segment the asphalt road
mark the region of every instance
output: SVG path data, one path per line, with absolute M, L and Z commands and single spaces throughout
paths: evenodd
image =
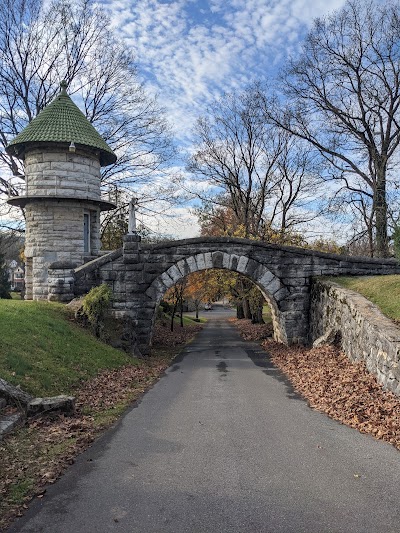
M 215 317 L 187 349 L 185 357 L 172 367 L 136 408 L 131 409 L 116 427 L 95 443 L 47 493 L 43 500 L 36 500 L 26 515 L 11 528 L 11 532 L 86 533 L 119 532 L 217 533 L 278 532 L 314 533 L 334 532 L 387 533 L 400 531 L 400 455 L 394 448 L 342 425 L 311 409 L 295 394 L 279 372 L 270 366 L 263 368 L 255 365 L 248 356 L 257 356 L 258 346 L 242 341 L 235 330 L 222 317 L 229 312 L 212 312 L 208 318 Z

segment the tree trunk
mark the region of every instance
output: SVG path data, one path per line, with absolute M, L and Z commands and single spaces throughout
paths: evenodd
M 180 299 L 180 325 L 182 328 L 184 324 L 183 323 L 183 299 Z
M 263 315 L 263 305 L 261 304 L 262 305 L 258 305 L 256 309 L 254 310 L 252 318 L 252 323 L 255 324 L 264 324 Z
M 175 303 L 173 307 L 173 308 L 171 316 L 171 322 L 170 329 L 172 333 L 174 329 L 174 318 L 176 311 L 177 307 L 177 303 Z
M 244 318 L 249 319 L 253 318 L 252 317 L 249 300 L 247 298 L 243 298 L 242 303 L 244 314 Z
M 376 188 L 374 196 L 375 217 L 376 237 L 376 255 L 379 257 L 389 257 L 387 222 L 387 211 L 386 188 L 385 168 L 377 168 L 377 175 Z
M 239 319 L 243 319 L 244 317 L 244 312 L 242 304 L 237 304 L 236 313 L 237 311 L 237 318 Z
M 200 319 L 199 318 L 199 305 L 196 305 L 195 309 L 196 311 L 196 320 Z
M 373 231 L 373 227 L 372 222 L 368 227 L 368 233 L 369 249 L 370 257 L 374 257 L 374 244 Z

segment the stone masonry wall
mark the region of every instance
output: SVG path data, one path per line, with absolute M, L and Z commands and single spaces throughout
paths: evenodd
M 329 331 L 340 332 L 343 352 L 353 361 L 364 360 L 368 370 L 373 373 L 384 387 L 400 396 L 400 328 L 382 314 L 378 308 L 358 293 L 344 288 L 330 281 L 314 280 L 312 284 L 311 299 L 310 326 L 311 341 L 315 340 Z
M 40 200 L 31 201 L 26 207 L 26 243 L 25 254 L 27 258 L 32 259 L 30 263 L 32 267 L 27 269 L 27 283 L 33 286 L 31 294 L 27 292 L 27 296 L 36 299 L 47 299 L 48 290 L 47 269 L 52 262 L 66 261 L 76 265 L 84 263 L 83 218 L 84 210 L 88 210 L 93 217 L 99 218 L 99 209 L 96 205 L 87 203 L 83 205 L 78 202 L 48 199 L 44 201 Z M 100 247 L 100 242 L 98 230 L 91 231 L 92 250 L 97 252 Z
M 100 200 L 100 164 L 98 158 L 85 152 L 78 150 L 73 154 L 67 150 L 61 152 L 60 148 L 52 150 L 45 148 L 47 150 L 33 149 L 25 156 L 25 172 L 27 177 L 26 196 L 40 196 L 61 197 Z
M 307 344 L 309 340 L 310 287 L 311 276 L 348 274 L 352 275 L 400 273 L 400 265 L 397 261 L 347 257 L 290 247 L 270 245 L 242 239 L 213 237 L 190 239 L 153 245 L 142 245 L 137 237 L 126 235 L 123 248 L 97 259 L 75 270 L 76 281 L 75 294 L 87 291 L 90 287 L 104 282 L 110 285 L 113 291 L 113 309 L 115 316 L 131 318 L 141 350 L 146 349 L 151 341 L 152 326 L 157 305 L 167 289 L 189 273 L 210 268 L 221 268 L 241 273 L 256 283 L 269 299 L 275 320 L 275 338 L 289 344 Z

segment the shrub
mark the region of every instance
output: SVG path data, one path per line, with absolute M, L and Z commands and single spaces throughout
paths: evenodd
M 112 290 L 107 284 L 103 283 L 102 285 L 92 288 L 83 300 L 83 310 L 94 330 L 96 336 L 100 337 L 101 330 L 106 312 L 111 306 L 112 294 Z

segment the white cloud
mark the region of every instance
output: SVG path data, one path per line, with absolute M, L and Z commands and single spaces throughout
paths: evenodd
M 271 75 L 284 59 L 298 50 L 299 42 L 315 16 L 320 16 L 344 4 L 344 0 L 330 0 L 328 7 L 325 0 L 246 0 L 230 0 L 211 0 L 208 5 L 203 2 L 179 0 L 166 1 L 156 0 L 111 0 L 104 5 L 109 12 L 115 29 L 134 52 L 138 63 L 139 71 L 151 86 L 159 91 L 161 103 L 166 107 L 180 140 L 185 144 L 190 143 L 190 132 L 197 116 L 204 113 L 206 105 L 218 94 L 244 85 L 255 78 Z
M 198 116 L 204 114 L 208 103 L 224 92 L 242 88 L 255 79 L 273 77 L 281 64 L 291 55 L 299 52 L 301 40 L 312 23 L 313 17 L 322 16 L 342 6 L 345 0 L 289 0 L 210 0 L 208 2 L 197 0 L 104 0 L 103 6 L 109 11 L 114 28 L 136 57 L 139 72 L 151 91 L 158 92 L 160 103 L 165 107 L 178 139 L 182 147 L 190 150 L 193 127 Z
M 143 214 L 138 215 L 138 221 L 156 233 L 166 235 L 178 239 L 190 238 L 199 236 L 200 232 L 200 228 L 196 216 L 192 213 L 191 208 L 185 207 L 179 207 L 175 208 L 169 209 L 167 215 L 154 217 Z

